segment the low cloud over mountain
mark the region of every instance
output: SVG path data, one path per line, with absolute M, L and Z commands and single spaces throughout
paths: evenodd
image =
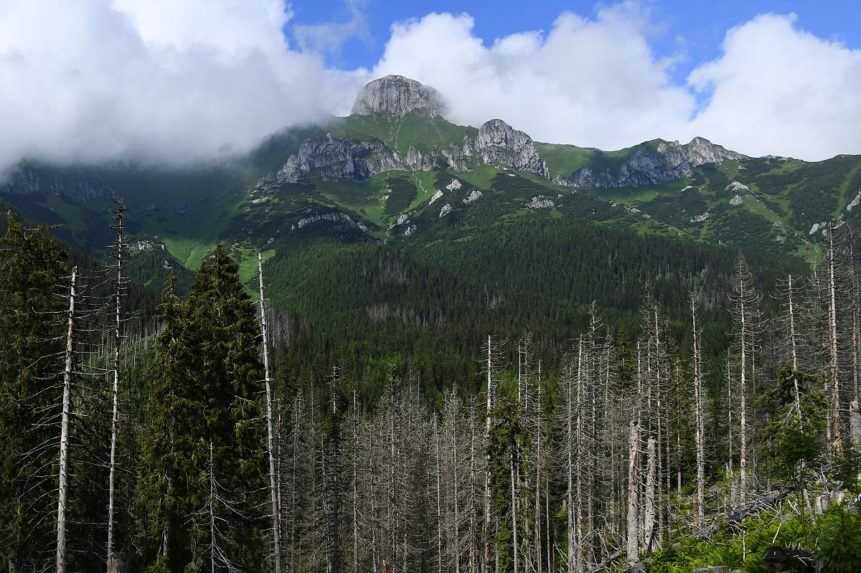
M 468 14 L 436 13 L 393 25 L 382 58 L 370 69 L 346 70 L 329 67 L 319 41 L 290 46 L 284 33 L 293 26 L 290 8 L 280 0 L 206 1 L 81 0 L 76 2 L 0 0 L 0 169 L 28 156 L 55 161 L 96 161 L 126 157 L 172 163 L 223 157 L 249 149 L 265 136 L 285 126 L 311 122 L 332 114 L 348 113 L 355 94 L 368 79 L 385 74 L 403 74 L 436 88 L 446 100 L 451 120 L 477 125 L 499 116 L 540 140 L 614 149 L 657 137 L 686 141 L 697 134 L 749 155 L 777 154 L 817 160 L 839 153 L 861 153 L 861 51 L 807 33 L 793 15 L 761 15 L 727 32 L 718 58 L 699 64 L 682 84 L 672 77 L 672 61 L 658 57 L 651 43 L 653 31 L 648 13 L 632 2 L 600 9 L 593 18 L 571 13 L 560 14 L 547 32 L 525 31 L 486 42 L 479 38 Z

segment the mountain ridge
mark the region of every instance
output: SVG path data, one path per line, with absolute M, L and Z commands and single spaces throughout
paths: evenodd
M 227 242 L 242 261 L 258 250 L 278 252 L 284 243 L 308 237 L 326 237 L 342 242 L 360 241 L 405 243 L 459 235 L 465 242 L 476 229 L 517 222 L 575 218 L 644 235 L 660 235 L 778 257 L 787 255 L 811 262 L 817 260 L 825 220 L 861 218 L 861 210 L 852 207 L 861 191 L 861 156 L 843 156 L 816 163 L 778 157 L 750 158 L 698 137 L 685 144 L 656 139 L 614 152 L 538 141 L 500 119 L 490 119 L 478 128 L 454 124 L 445 118 L 438 94 L 404 77 L 396 82 L 379 82 L 371 102 L 358 113 L 276 133 L 253 152 L 225 163 L 181 168 L 142 167 L 124 163 L 99 166 L 61 166 L 25 161 L 0 184 L 0 199 L 34 221 L 62 225 L 66 238 L 89 248 L 101 247 L 104 236 L 93 229 L 107 223 L 115 197 L 129 206 L 129 230 L 133 238 L 163 244 L 168 255 L 192 270 L 213 245 Z M 410 93 L 380 93 L 403 88 Z

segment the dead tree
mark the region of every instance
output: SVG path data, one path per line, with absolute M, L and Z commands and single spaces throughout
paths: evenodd
M 489 334 L 487 338 L 486 359 L 486 407 L 484 440 L 486 450 L 484 492 L 484 509 L 483 532 L 484 549 L 483 554 L 483 571 L 488 572 L 492 558 L 491 549 L 491 461 L 488 448 L 493 421 L 492 410 L 494 406 L 494 371 L 492 338 Z
M 114 248 L 116 278 L 114 294 L 115 310 L 113 349 L 113 362 L 112 366 L 113 374 L 112 397 L 111 434 L 109 464 L 107 534 L 106 554 L 108 571 L 115 570 L 114 538 L 115 490 L 117 446 L 119 419 L 119 408 L 118 403 L 122 313 L 122 299 L 125 286 L 124 265 L 125 238 L 124 233 L 124 208 L 120 206 L 116 211 L 116 219 L 114 228 L 116 235 Z
M 802 418 L 800 389 L 798 376 L 800 368 L 799 364 L 800 344 L 801 338 L 799 330 L 798 307 L 798 288 L 797 281 L 790 272 L 787 276 L 785 283 L 779 285 L 779 296 L 782 307 L 782 315 L 779 322 L 782 331 L 786 333 L 786 351 L 788 351 L 793 383 L 793 409 L 799 421 Z
M 861 451 L 861 406 L 857 398 L 850 403 L 850 428 L 851 442 L 853 446 L 857 451 Z
M 753 285 L 753 279 L 746 262 L 742 256 L 737 261 L 732 300 L 733 304 L 734 334 L 736 340 L 739 365 L 739 465 L 740 475 L 739 488 L 740 502 L 745 503 L 748 486 L 748 423 L 747 414 L 748 384 L 751 373 L 751 359 L 755 345 L 756 322 L 759 300 L 759 296 Z
M 630 567 L 639 562 L 639 485 L 639 429 L 634 419 L 632 419 L 629 424 L 628 454 L 627 499 L 627 514 L 626 559 Z
M 656 477 L 657 466 L 656 443 L 655 438 L 649 437 L 647 441 L 647 471 L 644 509 L 645 513 L 643 521 L 644 526 L 645 551 L 650 552 L 652 548 L 653 541 L 657 534 L 656 513 L 656 487 L 657 475 Z
M 262 256 L 258 252 L 259 306 L 261 337 L 263 358 L 266 407 L 267 447 L 271 509 L 272 534 L 273 540 L 273 553 L 272 557 L 275 573 L 281 573 L 281 544 L 280 521 L 280 510 L 278 502 L 278 495 L 273 424 L 272 394 L 267 331 L 262 263 Z
M 566 569 L 567 573 L 575 573 L 575 547 L 576 549 L 574 506 L 574 474 L 576 470 L 574 465 L 575 443 L 574 413 L 575 409 L 574 379 L 575 375 L 572 364 L 568 363 L 563 373 L 564 395 L 564 423 L 565 433 L 564 442 L 566 489 L 567 549 L 566 554 L 567 560 Z
M 701 529 L 704 524 L 704 487 L 705 475 L 704 468 L 705 464 L 704 427 L 704 421 L 701 356 L 699 332 L 697 321 L 695 293 L 691 291 L 690 300 L 692 323 L 693 353 L 692 367 L 693 371 L 694 404 L 695 414 L 695 435 L 697 472 L 696 501 L 697 512 L 696 523 L 697 528 Z M 681 480 L 679 477 L 679 489 Z
M 837 255 L 834 242 L 834 226 L 829 222 L 828 229 L 828 249 L 827 256 L 828 290 L 828 334 L 829 356 L 829 379 L 828 390 L 829 394 L 828 433 L 829 451 L 833 454 L 839 454 L 842 448 L 842 442 L 840 418 L 840 376 L 837 304 Z
M 59 459 L 57 522 L 56 565 L 56 573 L 65 573 L 67 565 L 67 537 L 68 475 L 69 431 L 71 403 L 71 391 L 76 312 L 75 305 L 77 295 L 76 291 L 77 267 L 73 267 L 72 271 L 68 298 L 69 300 L 63 380 L 63 391 Z

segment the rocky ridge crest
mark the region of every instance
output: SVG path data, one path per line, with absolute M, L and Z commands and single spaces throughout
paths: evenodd
M 620 165 L 597 171 L 587 167 L 579 169 L 568 177 L 557 178 L 557 182 L 577 188 L 595 188 L 600 189 L 648 186 L 674 181 L 690 176 L 695 168 L 707 164 L 719 164 L 725 161 L 745 159 L 744 155 L 734 152 L 700 137 L 696 137 L 686 144 L 659 140 L 640 145 Z

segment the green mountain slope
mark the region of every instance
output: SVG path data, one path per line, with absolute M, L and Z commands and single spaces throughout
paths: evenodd
M 168 169 L 126 163 L 95 166 L 56 166 L 30 162 L 21 165 L 0 184 L 0 199 L 32 221 L 54 224 L 63 240 L 97 253 L 110 241 L 110 212 L 117 198 L 127 204 L 130 236 L 164 254 L 166 262 L 141 264 L 151 275 L 144 280 L 158 286 L 172 263 L 193 270 L 215 245 L 222 242 L 239 261 L 246 281 L 254 275 L 253 255 L 261 250 L 272 263 L 323 240 L 330 251 L 381 246 L 455 275 L 466 274 L 466 267 L 449 266 L 455 261 L 469 261 L 468 268 L 482 267 L 474 253 L 492 253 L 495 240 L 513 261 L 532 256 L 558 241 L 574 240 L 579 229 L 608 230 L 646 241 L 660 239 L 723 253 L 742 252 L 778 269 L 818 261 L 825 222 L 834 219 L 856 220 L 861 214 L 861 156 L 840 156 L 817 164 L 782 158 L 746 158 L 700 139 L 684 145 L 657 140 L 612 152 L 546 143 L 534 143 L 522 132 L 458 126 L 437 115 L 406 112 L 399 115 L 380 113 L 334 118 L 320 125 L 288 130 L 272 136 L 249 155 L 218 164 Z M 549 225 L 560 233 L 544 245 L 540 240 L 502 243 L 502 237 L 530 236 L 531 230 Z M 558 288 L 550 295 L 562 300 L 571 295 Z M 516 273 L 506 278 L 514 286 L 522 277 Z

